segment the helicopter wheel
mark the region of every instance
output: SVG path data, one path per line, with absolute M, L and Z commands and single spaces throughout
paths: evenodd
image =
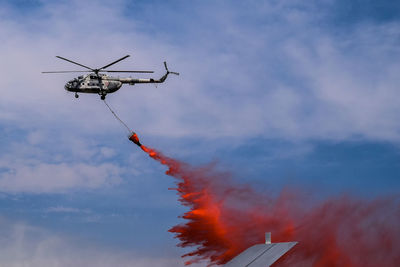
M 79 96 L 76 92 L 75 94 L 75 98 L 79 98 Z
M 105 100 L 105 95 L 101 95 L 101 100 Z

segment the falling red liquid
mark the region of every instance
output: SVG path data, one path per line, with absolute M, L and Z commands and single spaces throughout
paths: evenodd
M 170 229 L 180 241 L 179 247 L 195 247 L 194 251 L 182 256 L 191 258 L 186 262 L 187 265 L 205 260 L 211 265 L 225 263 L 250 246 L 259 243 L 263 243 L 264 232 L 272 232 L 272 242 L 299 241 L 297 245 L 272 266 L 327 267 L 400 267 L 400 209 L 398 198 L 370 201 L 358 201 L 348 197 L 335 198 L 309 208 L 304 197 L 300 193 L 286 191 L 275 197 L 269 196 L 267 192 L 259 192 L 248 186 L 235 184 L 228 173 L 218 172 L 213 165 L 198 167 L 194 167 L 166 156 L 156 150 L 142 145 L 141 148 L 151 157 L 169 168 L 165 173 L 179 180 L 176 189 L 180 197 L 179 201 L 190 209 L 182 217 L 185 222 Z

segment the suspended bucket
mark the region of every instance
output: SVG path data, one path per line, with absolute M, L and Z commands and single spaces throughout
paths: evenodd
M 137 135 L 135 132 L 131 132 L 130 136 L 129 134 L 128 137 L 130 141 L 131 141 L 140 147 L 143 145 L 141 144 Z

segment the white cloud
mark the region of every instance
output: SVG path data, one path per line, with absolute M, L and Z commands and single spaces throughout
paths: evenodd
M 103 157 L 108 158 L 110 158 L 116 155 L 116 153 L 114 149 L 107 147 L 102 147 L 100 150 L 101 153 Z
M 350 36 L 345 38 L 335 38 L 327 36 L 313 40 L 309 47 L 296 41 L 287 44 L 287 50 L 293 59 L 293 63 L 304 67 L 298 70 L 298 74 L 303 76 L 309 85 L 307 92 L 314 103 L 309 104 L 312 111 L 302 127 L 305 135 L 321 138 L 350 138 L 354 135 L 359 135 L 374 139 L 399 141 L 400 125 L 393 114 L 398 114 L 400 101 L 395 96 L 399 79 L 393 73 L 400 72 L 400 65 L 394 59 L 400 55 L 400 50 L 394 45 L 393 32 L 400 32 L 400 24 L 393 24 L 382 26 L 362 26 Z
M 0 244 L 2 248 L 0 251 L 0 266 L 15 267 L 37 267 L 48 266 L 61 267 L 74 266 L 78 267 L 95 266 L 103 267 L 114 266 L 116 267 L 121 266 L 143 267 L 154 266 L 164 267 L 177 266 L 184 266 L 183 260 L 178 257 L 159 257 L 155 254 L 151 257 L 138 255 L 135 251 L 118 251 L 114 249 L 109 249 L 89 243 L 77 237 L 58 235 L 37 227 L 31 226 L 25 223 L 14 223 L 1 218 L 0 221 Z M 194 267 L 205 266 L 203 265 L 191 265 Z
M 0 192 L 61 193 L 83 189 L 87 190 L 115 186 L 122 183 L 122 177 L 128 175 L 129 177 L 136 176 L 141 173 L 137 167 L 139 161 L 136 159 L 134 164 L 123 166 L 124 162 L 109 161 L 118 153 L 115 149 L 100 145 L 96 141 L 97 135 L 94 139 L 90 136 L 77 138 L 67 133 L 62 132 L 58 134 L 47 130 L 34 130 L 21 133 L 10 132 L 11 136 L 7 136 L 8 142 L 3 142 L 2 151 L 0 155 Z
M 84 189 L 95 189 L 104 186 L 109 186 L 121 183 L 120 173 L 121 175 L 121 168 L 112 164 L 105 164 L 92 165 L 80 163 L 66 164 L 67 163 L 53 164 L 48 163 L 26 164 L 20 164 L 0 161 L 0 167 L 7 169 L 0 174 L 0 191 L 5 192 L 19 192 L 42 193 L 64 192 L 69 190 Z
M 38 131 L 32 131 L 34 132 L 30 132 L 27 137 L 28 142 L 32 145 L 36 145 L 44 141 L 45 138 L 42 132 Z
M 3 79 L 1 108 L 1 121 L 15 123 L 20 127 L 56 127 L 58 131 L 66 131 L 75 137 L 84 132 L 91 134 L 121 131 L 118 124 L 95 95 L 82 95 L 78 101 L 64 91 L 63 84 L 74 75 L 41 75 L 39 71 L 54 69 L 75 69 L 71 64 L 55 59 L 54 55 L 61 55 L 91 66 L 99 66 L 128 53 L 132 53 L 132 58 L 118 64 L 115 68 L 154 68 L 157 76 L 162 74 L 162 60 L 170 61 L 170 68 L 183 73 L 178 77 L 173 77 L 157 88 L 147 85 L 125 86 L 117 93 L 109 96 L 109 101 L 132 127 L 142 134 L 178 137 L 187 136 L 210 137 L 241 136 L 245 138 L 256 136 L 303 139 L 350 139 L 356 136 L 379 140 L 398 141 L 400 137 L 400 124 L 394 114 L 398 114 L 398 60 L 400 56 L 396 39 L 400 26 L 395 23 L 380 25 L 361 25 L 341 36 L 315 25 L 313 4 L 302 5 L 299 1 L 286 1 L 278 4 L 250 2 L 245 13 L 231 5 L 216 4 L 211 13 L 208 5 L 199 5 L 194 14 L 194 21 L 182 22 L 184 32 L 170 36 L 159 32 L 151 34 L 139 30 L 144 22 L 132 15 L 130 19 L 122 15 L 124 0 L 110 6 L 103 2 L 90 3 L 71 0 L 63 4 L 43 1 L 42 15 L 28 19 L 34 21 L 35 28 L 9 18 L 2 21 L 9 26 L 0 28 L 0 36 L 7 36 L 2 43 L 9 49 L 0 53 L 0 57 L 7 63 L 0 66 L 0 71 L 7 74 Z M 171 12 L 154 10 L 157 19 L 173 19 Z M 87 6 L 91 6 L 91 12 L 87 12 Z
M 81 209 L 69 207 L 60 206 L 56 206 L 54 207 L 50 207 L 46 209 L 45 208 L 45 212 L 50 213 L 91 213 L 91 211 L 87 209 Z

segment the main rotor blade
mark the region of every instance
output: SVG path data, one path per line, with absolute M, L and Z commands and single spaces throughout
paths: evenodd
M 104 69 L 123 60 L 131 56 L 129 55 L 127 55 L 109 64 L 104 66 L 104 67 L 98 69 L 100 70 Z
M 91 68 L 81 64 L 65 58 L 60 56 L 55 56 L 58 58 L 69 62 L 85 68 L 93 71 L 95 70 Z
M 46 71 L 44 72 L 40 72 L 43 73 L 70 73 L 85 72 L 92 72 L 90 71 Z
M 105 70 L 103 71 L 98 71 L 101 72 L 105 72 L 116 73 L 120 72 L 121 73 L 154 73 L 154 71 L 144 71 L 140 70 L 136 71 L 119 71 L 107 70 L 109 71 Z

